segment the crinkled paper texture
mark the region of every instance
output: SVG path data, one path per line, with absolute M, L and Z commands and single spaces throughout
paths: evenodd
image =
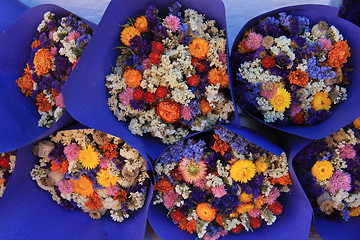
M 116 66 L 116 59 L 120 52 L 115 47 L 119 46 L 121 29 L 120 25 L 124 24 L 128 21 L 126 17 L 133 18 L 145 14 L 147 7 L 153 3 L 159 11 L 162 17 L 164 13 L 168 13 L 168 7 L 173 4 L 176 0 L 139 0 L 135 1 L 129 0 L 113 0 L 109 5 L 92 39 L 83 53 L 72 74 L 64 86 L 63 90 L 64 100 L 68 110 L 73 117 L 80 122 L 86 125 L 122 138 L 130 142 L 139 142 L 139 148 L 144 148 L 149 155 L 154 159 L 158 157 L 165 149 L 167 145 L 163 144 L 160 139 L 153 137 L 149 134 L 144 134 L 144 136 L 134 136 L 128 129 L 128 124 L 125 122 L 118 121 L 109 108 L 107 102 L 109 97 L 107 88 L 105 86 L 105 76 L 111 73 L 111 68 Z M 206 15 L 206 19 L 215 19 L 220 27 L 225 29 L 226 24 L 224 4 L 218 0 L 205 1 L 181 0 L 182 10 L 190 7 Z
M 320 139 L 329 135 L 357 118 L 360 114 L 360 108 L 354 107 L 360 105 L 360 81 L 356 80 L 360 78 L 360 68 L 355 66 L 360 66 L 360 28 L 353 24 L 341 18 L 337 17 L 338 12 L 338 8 L 322 5 L 300 5 L 296 6 L 293 6 L 281 8 L 258 16 L 247 22 L 238 34 L 234 42 L 231 52 L 237 51 L 237 43 L 240 41 L 246 30 L 256 25 L 261 20 L 269 16 L 274 16 L 281 12 L 285 12 L 295 16 L 304 16 L 310 18 L 310 25 L 312 26 L 322 19 L 329 23 L 329 26 L 334 25 L 347 40 L 350 47 L 352 56 L 350 60 L 355 68 L 351 75 L 352 82 L 348 89 L 348 100 L 333 106 L 332 110 L 333 114 L 326 120 L 312 126 L 298 126 L 289 124 L 280 126 L 269 124 L 249 113 L 248 114 L 259 122 L 264 124 L 272 128 L 303 137 L 311 139 Z M 232 78 L 230 78 L 230 84 L 236 80 L 237 66 L 236 69 L 231 69 Z
M 289 167 L 291 178 L 293 183 L 290 187 L 290 192 L 281 194 L 280 201 L 283 207 L 283 211 L 277 218 L 273 225 L 268 226 L 263 222 L 260 228 L 254 230 L 254 232 L 247 232 L 243 229 L 238 235 L 230 232 L 225 236 L 219 239 L 266 239 L 289 240 L 287 239 L 301 240 L 308 239 L 312 214 L 311 206 L 297 179 L 296 179 L 294 171 Z M 154 206 L 151 202 L 149 209 L 148 219 L 152 227 L 159 236 L 163 239 L 176 239 L 180 240 L 185 239 L 196 239 L 196 234 L 190 234 L 187 232 L 182 230 L 172 222 L 171 216 L 167 217 L 167 210 L 161 203 Z M 240 136 L 269 151 L 277 155 L 279 155 L 284 151 L 277 146 L 263 137 L 249 129 L 242 127 L 235 126 L 231 124 L 222 127 L 226 128 Z M 213 130 L 213 128 L 203 131 L 204 132 Z M 203 132 L 195 134 L 194 135 L 200 134 Z
M 22 73 L 31 54 L 31 44 L 36 33 L 38 25 L 41 23 L 45 12 L 50 11 L 56 14 L 58 19 L 71 13 L 55 5 L 46 4 L 35 7 L 28 10 L 17 19 L 0 37 L 0 120 L 1 124 L 0 133 L 0 152 L 7 152 L 21 147 L 54 131 L 59 128 L 75 122 L 66 111 L 63 115 L 50 129 L 46 128 L 38 127 L 38 121 L 40 117 L 36 106 L 31 99 L 22 94 L 21 90 L 16 84 L 16 80 Z M 94 24 L 87 22 L 91 28 L 95 28 Z
M 17 158 L 14 172 L 4 195 L 0 201 L 0 239 L 41 239 L 100 239 L 126 239 L 130 240 L 137 239 L 144 239 L 148 207 L 150 203 L 152 195 L 152 185 L 150 184 L 145 204 L 142 208 L 135 211 L 128 211 L 129 218 L 120 223 L 112 220 L 110 214 L 106 213 L 100 220 L 93 220 L 85 213 L 78 209 L 72 212 L 65 210 L 52 199 L 50 193 L 40 188 L 35 181 L 31 179 L 30 172 L 34 166 L 40 159 L 32 153 L 33 143 L 20 148 L 17 152 Z M 151 169 L 149 158 L 141 153 L 147 162 L 147 170 Z M 77 126 L 74 128 L 84 128 L 84 126 Z

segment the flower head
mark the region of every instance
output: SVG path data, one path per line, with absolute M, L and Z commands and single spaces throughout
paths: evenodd
M 176 32 L 178 30 L 180 23 L 180 19 L 177 17 L 173 15 L 170 15 L 165 18 L 165 26 L 173 32 Z
M 196 212 L 198 216 L 201 220 L 210 222 L 211 221 L 215 219 L 216 215 L 216 209 L 212 208 L 208 203 L 200 203 L 196 208 Z
M 133 26 L 129 26 L 125 28 L 124 28 L 121 33 L 121 40 L 126 46 L 130 46 L 130 41 L 133 37 L 138 36 L 140 36 L 140 31 L 136 28 Z
M 32 79 L 32 74 L 31 74 L 29 65 L 27 63 L 27 67 L 24 70 L 24 75 L 16 80 L 16 84 L 20 87 L 22 93 L 26 95 L 24 96 L 31 96 L 31 95 L 33 91 L 33 86 L 34 82 Z
M 225 87 L 229 85 L 229 78 L 227 73 L 226 75 L 226 71 L 221 69 L 214 68 L 210 70 L 208 74 L 208 82 L 213 85 L 218 85 L 216 84 L 220 83 L 220 87 Z
M 136 17 L 136 22 L 134 24 L 135 28 L 141 32 L 146 32 L 148 29 L 148 24 L 147 20 L 145 16 L 141 16 L 137 18 Z
M 51 104 L 47 98 L 43 93 L 39 93 L 36 97 L 36 102 L 37 100 L 36 104 L 38 107 L 39 111 L 46 112 L 50 110 L 51 108 L 52 110 L 52 106 Z
M 61 193 L 66 194 L 70 194 L 72 193 L 74 189 L 73 190 L 73 185 L 71 181 L 69 180 L 63 180 L 58 183 L 58 188 Z
M 128 87 L 137 88 L 140 86 L 142 79 L 142 75 L 140 71 L 136 69 L 127 69 L 123 74 L 123 76 Z
M 188 159 L 184 157 L 179 164 L 179 170 L 185 182 L 189 183 L 193 183 L 197 182 L 202 179 L 206 174 L 207 167 L 205 163 L 201 160 L 202 161 L 197 162 L 193 159 Z
M 94 191 L 92 186 L 93 182 L 88 178 L 83 175 L 77 180 L 70 179 L 71 182 L 73 186 L 74 192 L 79 194 L 83 196 L 91 195 Z
M 275 94 L 273 98 L 269 100 L 272 105 L 274 109 L 274 111 L 279 111 L 284 112 L 286 108 L 289 108 L 291 101 L 291 96 L 289 92 L 286 89 L 282 88 L 277 88 L 276 94 Z
M 48 49 L 39 49 L 36 53 L 33 61 L 35 70 L 38 76 L 48 73 L 52 68 L 52 63 L 51 61 L 53 57 L 50 53 L 50 50 Z
M 351 176 L 349 173 L 345 172 L 341 172 L 337 170 L 336 170 L 330 179 L 330 187 L 329 189 L 332 194 L 336 194 L 338 191 L 342 190 L 347 191 L 347 192 L 351 190 Z
M 328 54 L 328 61 L 327 61 L 330 66 L 334 68 L 342 68 L 343 66 L 348 60 L 347 58 L 351 56 L 350 49 L 350 48 L 347 43 L 347 40 L 343 41 L 337 41 L 331 48 Z
M 95 148 L 90 145 L 87 146 L 89 147 L 84 147 L 80 150 L 79 151 L 79 160 L 82 165 L 87 169 L 93 169 L 98 165 L 99 161 L 99 153 L 95 151 Z
M 73 143 L 65 147 L 64 148 L 64 153 L 68 161 L 74 160 L 78 158 L 79 154 L 80 147 L 75 143 Z
M 312 107 L 315 111 L 324 110 L 322 109 L 329 111 L 331 106 L 331 101 L 329 97 L 329 94 L 324 92 L 320 92 L 316 94 L 311 102 Z
M 175 201 L 179 195 L 173 190 L 169 190 L 163 197 L 164 205 L 167 209 L 170 209 L 175 206 Z
M 295 84 L 301 87 L 305 87 L 307 84 L 309 80 L 308 76 L 306 72 L 299 69 L 295 71 L 291 71 L 289 75 L 288 76 L 289 80 L 291 84 Z
M 319 181 L 324 181 L 328 179 L 333 175 L 334 169 L 333 164 L 330 162 L 326 160 L 322 161 L 317 161 L 313 166 L 311 170 L 311 172 L 315 178 Z
M 85 197 L 89 200 L 85 203 L 85 206 L 89 208 L 94 211 L 99 209 L 101 207 L 102 203 L 101 204 L 101 199 L 97 193 L 95 192 L 90 195 L 88 195 Z
M 97 178 L 97 182 L 102 186 L 106 188 L 110 186 L 111 185 L 116 185 L 116 184 L 119 179 L 119 177 L 114 176 L 110 175 L 109 171 L 104 169 L 101 169 L 99 173 L 98 171 L 96 178 Z
M 353 121 L 353 125 L 355 128 L 360 130 L 360 117 L 357 118 L 357 119 Z
M 204 39 L 200 38 L 196 38 L 195 40 L 194 38 L 189 46 L 189 48 L 190 54 L 194 57 L 201 59 L 205 59 L 206 56 L 209 48 L 209 43 Z
M 178 121 L 180 119 L 181 115 L 181 109 L 179 105 L 175 102 L 168 100 L 164 100 L 160 102 L 157 107 L 157 112 L 161 119 L 166 122 L 169 123 L 174 123 Z
M 248 160 L 238 160 L 231 166 L 230 173 L 231 178 L 235 181 L 238 181 L 242 183 L 246 183 L 252 179 L 255 176 L 256 170 L 255 164 L 252 161 Z

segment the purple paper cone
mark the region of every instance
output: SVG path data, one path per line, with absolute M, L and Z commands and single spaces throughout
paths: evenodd
M 129 218 L 120 223 L 112 221 L 110 216 L 107 212 L 100 220 L 93 220 L 79 209 L 72 212 L 65 210 L 54 201 L 49 193 L 40 188 L 36 182 L 31 179 L 30 172 L 34 166 L 40 159 L 32 153 L 33 143 L 20 148 L 17 152 L 17 157 L 15 169 L 6 191 L 6 195 L 1 199 L 0 224 L 0 239 L 33 239 L 126 239 L 131 240 L 144 238 L 148 208 L 152 195 L 152 185 L 150 184 L 145 205 L 136 211 L 129 211 Z M 150 160 L 146 155 L 142 155 L 147 161 L 147 168 L 151 170 Z M 81 128 L 85 127 L 81 125 L 77 125 L 68 129 Z
M 230 231 L 226 236 L 218 238 L 221 239 L 270 239 L 289 240 L 287 239 L 301 240 L 308 239 L 312 216 L 312 211 L 311 206 L 298 181 L 293 170 L 289 167 L 290 174 L 292 181 L 292 185 L 289 186 L 290 190 L 288 193 L 282 193 L 280 197 L 280 201 L 283 207 L 283 211 L 272 225 L 268 226 L 264 223 L 257 229 L 247 232 L 243 229 L 239 234 L 235 234 Z M 161 203 L 156 205 L 150 204 L 148 218 L 150 224 L 156 233 L 164 240 L 169 239 L 196 239 L 196 234 L 190 234 L 186 231 L 182 231 L 177 225 L 173 223 L 171 217 L 167 215 L 167 210 Z M 258 134 L 244 127 L 238 128 L 230 125 L 222 126 L 231 131 L 257 145 L 277 155 L 281 154 L 283 150 L 274 144 Z M 193 135 L 200 135 L 214 129 L 212 128 Z
M 28 7 L 19 1 L 17 0 L 2 0 L 0 10 L 0 35 L 17 19 L 20 15 L 28 9 Z
M 137 139 L 142 142 L 142 146 L 153 159 L 157 158 L 165 149 L 168 146 L 164 144 L 157 138 L 153 138 L 150 134 L 144 134 L 144 136 L 134 136 L 128 129 L 128 124 L 125 122 L 119 122 L 110 110 L 107 103 L 108 99 L 108 91 L 105 85 L 105 76 L 111 73 L 111 68 L 116 66 L 116 59 L 120 52 L 115 47 L 119 46 L 120 42 L 121 25 L 127 22 L 126 17 L 135 17 L 145 13 L 148 6 L 152 4 L 156 6 L 160 13 L 164 12 L 168 13 L 168 7 L 174 3 L 174 0 L 143 0 L 135 1 L 127 0 L 123 1 L 117 0 L 113 0 L 109 5 L 91 41 L 84 52 L 78 63 L 76 68 L 71 76 L 64 86 L 64 100 L 68 110 L 75 119 L 86 125 L 117 136 L 132 142 Z M 206 19 L 215 19 L 217 23 L 224 30 L 226 26 L 225 9 L 223 4 L 220 0 L 202 1 L 183 0 L 179 1 L 182 5 L 182 9 L 192 8 L 206 15 Z
M 261 119 L 245 110 L 248 114 L 259 122 L 275 129 L 302 137 L 312 139 L 320 139 L 325 137 L 351 122 L 360 115 L 360 108 L 354 107 L 360 104 L 360 82 L 355 80 L 360 77 L 360 69 L 356 66 L 360 66 L 360 55 L 358 54 L 360 51 L 360 28 L 353 24 L 341 18 L 337 17 L 338 8 L 320 5 L 300 5 L 296 6 L 285 7 L 266 13 L 254 18 L 246 23 L 235 39 L 232 49 L 231 61 L 232 81 L 236 81 L 236 75 L 238 67 L 233 64 L 233 55 L 237 50 L 237 45 L 246 31 L 255 25 L 261 20 L 269 16 L 274 16 L 281 12 L 285 12 L 294 16 L 304 16 L 309 18 L 312 26 L 320 20 L 328 22 L 329 26 L 334 25 L 341 33 L 348 42 L 351 49 L 351 55 L 350 62 L 354 69 L 351 73 L 351 78 L 352 82 L 348 88 L 348 96 L 347 100 L 334 106 L 332 110 L 332 115 L 324 121 L 311 126 L 301 126 L 289 124 L 279 125 L 274 125 L 266 123 Z
M 25 67 L 31 52 L 31 44 L 37 31 L 37 26 L 41 23 L 44 13 L 48 11 L 55 13 L 57 17 L 61 17 L 71 14 L 64 9 L 54 5 L 47 4 L 35 7 L 28 10 L 17 19 L 0 37 L 0 96 L 0 152 L 7 152 L 21 147 L 27 144 L 31 141 L 41 137 L 56 129 L 54 124 L 51 129 L 38 127 L 38 121 L 40 117 L 35 103 L 31 102 L 30 98 L 25 97 L 20 90 L 15 81 L 20 75 Z M 60 120 L 60 128 L 75 122 L 68 113 L 64 113 Z M 94 27 L 94 24 L 87 22 L 90 26 Z

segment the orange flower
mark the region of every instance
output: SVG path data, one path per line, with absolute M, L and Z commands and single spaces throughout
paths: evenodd
M 139 70 L 133 69 L 127 69 L 123 74 L 123 76 L 128 87 L 137 88 L 140 86 L 142 79 L 142 75 Z
M 140 35 L 140 31 L 136 28 L 133 26 L 129 26 L 125 28 L 124 28 L 121 33 L 121 40 L 126 46 L 130 46 L 130 45 L 129 41 L 134 37 L 138 35 L 139 37 Z
M 90 195 L 94 192 L 92 184 L 94 183 L 90 180 L 90 179 L 83 175 L 79 177 L 81 178 L 77 180 L 70 179 L 71 182 L 73 186 L 74 192 L 79 194 L 82 196 L 86 196 Z
M 40 46 L 39 40 L 34 40 L 31 45 L 32 50 L 33 49 L 38 47 L 39 46 Z
M 216 215 L 216 209 L 212 208 L 208 203 L 204 202 L 205 203 L 200 203 L 196 208 L 196 212 L 198 216 L 201 220 L 210 222 L 211 221 L 215 219 Z
M 353 121 L 353 125 L 355 128 L 360 130 L 360 117 L 358 118 L 357 119 Z
M 49 49 L 39 49 L 36 53 L 33 61 L 35 70 L 38 76 L 48 73 L 52 68 L 52 64 L 51 61 L 53 57 L 50 53 Z
M 324 92 L 318 92 L 313 98 L 312 102 L 311 100 L 311 104 L 312 108 L 316 111 L 325 109 L 323 110 L 325 110 L 329 111 L 331 107 L 331 103 L 332 103 L 329 97 L 329 94 Z
M 166 122 L 169 123 L 174 123 L 178 121 L 180 119 L 181 115 L 181 109 L 179 105 L 175 102 L 168 100 L 164 100 L 160 102 L 157 107 L 157 112 L 161 119 Z
M 251 194 L 247 194 L 244 192 L 242 192 L 239 197 L 240 202 L 243 203 L 250 203 L 253 199 L 253 195 Z
M 265 200 L 264 195 L 260 195 L 260 196 L 256 198 L 254 202 L 256 207 L 259 208 L 260 208 L 266 203 Z
M 59 171 L 59 173 L 61 173 L 65 174 L 68 170 L 69 165 L 67 160 L 64 159 L 60 164 L 58 164 L 54 161 L 55 160 L 51 161 L 51 167 L 50 167 L 52 171 L 60 170 Z
M 269 177 L 269 181 L 274 185 L 277 184 L 284 185 L 284 186 L 289 184 L 290 186 L 292 183 L 289 173 L 288 174 L 283 176 L 279 178 L 275 178 Z
M 221 215 L 217 215 L 215 220 L 218 225 L 223 226 L 223 220 Z
M 208 82 L 213 85 L 218 85 L 216 84 L 220 83 L 220 87 L 224 87 L 228 86 L 229 82 L 229 78 L 228 75 L 225 70 L 217 69 L 218 68 L 214 68 L 210 70 L 208 74 Z
M 201 99 L 200 102 L 200 109 L 203 115 L 206 115 L 214 109 L 211 107 L 209 102 L 205 99 Z
M 117 158 L 119 153 L 116 150 L 118 146 L 115 144 L 113 144 L 108 142 L 104 145 L 99 146 L 99 148 L 103 150 L 103 153 L 107 158 L 112 159 Z
M 52 107 L 51 103 L 49 101 L 43 93 L 41 93 L 37 95 L 36 98 L 37 103 L 36 104 L 38 107 L 40 111 L 44 112 L 49 111 Z
M 163 176 L 162 175 L 162 179 L 154 186 L 154 191 L 157 190 L 163 193 L 164 194 L 166 194 L 168 191 L 173 189 L 175 187 L 173 186 L 172 186 L 170 182 L 165 180 Z
M 360 206 L 353 208 L 350 209 L 350 211 L 349 216 L 352 217 L 356 217 L 360 215 Z
M 88 200 L 85 204 L 85 206 L 89 208 L 94 211 L 99 209 L 101 207 L 102 203 L 101 204 L 101 199 L 97 193 L 95 191 L 93 194 L 89 195 L 86 197 Z
M 328 57 L 328 63 L 331 67 L 336 68 L 340 67 L 341 69 L 343 66 L 343 64 L 347 62 L 347 58 L 351 56 L 350 49 L 350 48 L 347 43 L 347 40 L 343 41 L 339 41 L 332 45 L 331 49 L 329 50 Z
M 209 46 L 208 42 L 205 41 L 207 40 L 200 38 L 195 38 L 197 39 L 193 39 L 191 43 L 189 44 L 189 48 L 190 54 L 194 57 L 201 59 L 205 59 L 206 56 L 209 48 Z
M 236 213 L 238 214 L 242 214 L 250 211 L 255 208 L 254 204 L 250 203 L 246 203 L 244 204 L 238 205 L 237 210 L 236 208 Z
M 127 192 L 125 190 L 121 189 L 122 190 L 118 191 L 114 197 L 114 200 L 116 200 L 120 202 L 122 202 L 126 200 L 127 198 Z
M 29 65 L 27 63 L 27 67 L 24 70 L 24 75 L 16 80 L 16 84 L 20 87 L 22 93 L 26 95 L 24 96 L 31 96 L 31 95 L 33 91 L 33 85 L 34 81 L 32 79 L 32 74 L 31 74 Z
M 189 232 L 191 235 L 195 230 L 196 232 L 196 222 L 195 220 L 191 220 L 189 221 L 185 219 L 187 218 L 184 219 L 179 223 L 179 227 L 181 230 L 185 230 Z
M 147 20 L 145 16 L 141 16 L 137 18 L 136 19 L 136 23 L 135 21 L 134 25 L 136 28 L 137 29 L 141 32 L 146 32 L 148 29 Z
M 214 145 L 211 148 L 216 152 L 220 152 L 222 156 L 223 155 L 228 151 L 231 150 L 230 146 L 225 142 L 221 140 L 219 136 L 215 134 L 213 134 L 213 136 L 215 139 Z
M 308 76 L 306 72 L 299 69 L 298 70 L 290 72 L 290 74 L 288 76 L 289 80 L 291 84 L 295 84 L 299 86 L 304 87 L 307 85 L 308 81 Z
M 2 187 L 5 181 L 5 179 L 0 179 L 0 187 Z

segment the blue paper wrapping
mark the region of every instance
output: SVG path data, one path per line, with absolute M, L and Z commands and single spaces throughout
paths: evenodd
M 36 182 L 31 179 L 30 172 L 33 167 L 39 161 L 37 156 L 32 153 L 33 143 L 20 148 L 17 152 L 16 166 L 10 181 L 3 197 L 0 202 L 0 239 L 23 239 L 25 235 L 27 239 L 119 239 L 143 239 L 145 232 L 148 208 L 152 195 L 152 184 L 149 188 L 146 201 L 143 207 L 136 211 L 129 211 L 129 218 L 120 223 L 112 221 L 108 213 L 98 220 L 94 220 L 80 210 L 76 210 L 72 212 L 65 210 L 54 201 L 52 199 L 50 194 L 39 187 Z M 151 170 L 150 160 L 147 156 L 140 152 L 147 162 L 147 170 Z M 86 127 L 81 125 L 77 125 L 63 130 Z
M 28 9 L 28 7 L 24 4 L 17 0 L 2 0 L 1 4 L 0 13 L 0 35 L 17 19 L 20 15 Z
M 31 44 L 36 33 L 37 27 L 42 21 L 44 13 L 48 11 L 55 13 L 59 18 L 71 14 L 68 11 L 55 5 L 45 4 L 29 9 L 16 20 L 0 37 L 0 119 L 1 123 L 0 134 L 0 152 L 6 152 L 14 150 L 23 146 L 36 139 L 39 139 L 58 128 L 56 123 L 50 129 L 38 127 L 39 114 L 37 108 L 33 102 L 22 94 L 15 81 L 20 75 L 25 67 L 31 52 Z M 75 122 L 66 111 L 59 120 L 64 122 L 59 124 L 64 126 Z M 94 24 L 85 20 L 91 28 L 95 28 Z
M 75 119 L 86 125 L 125 139 L 129 142 L 133 142 L 137 140 L 142 143 L 140 148 L 144 148 L 149 155 L 154 159 L 158 157 L 165 149 L 168 146 L 164 144 L 157 138 L 153 138 L 150 134 L 144 134 L 144 136 L 133 136 L 129 130 L 126 122 L 119 122 L 110 110 L 107 102 L 108 96 L 108 92 L 105 86 L 105 79 L 106 75 L 111 73 L 111 67 L 116 65 L 116 59 L 120 52 L 115 47 L 119 46 L 121 29 L 119 25 L 127 23 L 126 17 L 135 17 L 145 13 L 148 6 L 152 4 L 156 6 L 160 13 L 164 12 L 168 13 L 168 7 L 176 1 L 172 0 L 149 0 L 133 1 L 129 0 L 123 1 L 117 0 L 113 0 L 109 5 L 91 41 L 84 52 L 71 76 L 64 86 L 63 90 L 64 100 L 68 110 Z M 223 3 L 219 0 L 201 1 L 184 0 L 179 2 L 182 4 L 182 9 L 191 8 L 195 9 L 201 13 L 205 14 L 207 19 L 215 19 L 220 27 L 225 29 L 226 25 L 225 10 Z
M 258 16 L 246 23 L 235 39 L 231 52 L 233 53 L 237 51 L 237 43 L 240 41 L 246 30 L 257 24 L 260 20 L 270 16 L 274 16 L 281 12 L 285 12 L 289 14 L 308 17 L 310 20 L 311 25 L 316 24 L 319 20 L 323 20 L 329 23 L 329 26 L 333 25 L 339 29 L 344 38 L 348 40 L 352 55 L 350 61 L 355 68 L 351 73 L 352 82 L 348 89 L 348 96 L 347 100 L 333 107 L 333 114 L 326 120 L 311 126 L 299 126 L 290 124 L 278 126 L 266 123 L 262 120 L 244 110 L 246 112 L 260 123 L 264 124 L 272 128 L 292 134 L 311 139 L 320 139 L 325 137 L 351 122 L 360 115 L 360 108 L 353 108 L 360 103 L 360 82 L 355 80 L 360 77 L 360 69 L 355 67 L 360 65 L 360 57 L 358 53 L 360 52 L 360 28 L 353 24 L 341 18 L 337 17 L 338 12 L 338 8 L 322 5 L 299 5 L 297 6 L 293 6 L 281 8 Z M 237 66 L 232 66 L 232 81 L 235 81 L 237 69 Z
M 230 232 L 225 236 L 219 239 L 280 239 L 297 239 L 302 240 L 308 238 L 309 234 L 312 215 L 312 211 L 311 206 L 296 177 L 293 169 L 289 167 L 290 174 L 292 181 L 292 185 L 290 186 L 290 192 L 282 194 L 280 198 L 281 203 L 283 206 L 283 211 L 277 218 L 271 227 L 264 224 L 253 232 L 247 232 L 243 230 L 238 234 L 234 234 Z M 150 224 L 156 233 L 163 239 L 196 239 L 196 234 L 190 234 L 186 231 L 182 231 L 178 226 L 173 223 L 171 217 L 167 217 L 167 209 L 161 204 L 154 205 L 150 203 L 148 218 Z M 244 127 L 238 128 L 237 126 L 229 125 L 221 126 L 227 129 L 263 148 L 277 155 L 281 154 L 283 150 L 273 143 L 251 130 Z M 213 130 L 213 128 L 211 128 L 202 132 L 194 134 L 192 136 L 199 135 L 205 132 Z M 174 234 L 169 235 L 170 232 Z

